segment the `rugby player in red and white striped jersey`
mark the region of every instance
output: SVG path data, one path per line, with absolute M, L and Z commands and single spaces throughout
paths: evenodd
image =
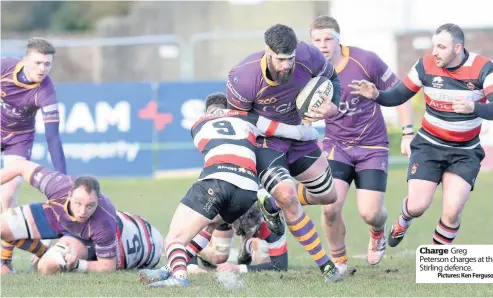
M 166 279 L 150 284 L 149 287 L 189 287 L 189 281 L 187 267 L 187 261 L 191 256 L 187 254 L 186 245 L 205 228 L 207 241 L 201 241 L 203 249 L 207 244 L 211 234 L 216 226 L 224 222 L 231 224 L 242 215 L 247 212 L 257 199 L 257 192 L 259 188 L 259 182 L 256 169 L 256 158 L 255 153 L 256 139 L 257 135 L 275 136 L 303 141 L 318 139 L 318 132 L 311 127 L 300 125 L 290 125 L 269 120 L 261 116 L 243 111 L 239 111 L 226 109 L 227 103 L 226 94 L 216 93 L 208 96 L 206 100 L 206 115 L 197 121 L 192 128 L 192 135 L 195 145 L 204 156 L 205 165 L 197 182 L 193 184 L 177 208 L 171 222 L 169 231 L 165 240 L 165 251 L 173 276 Z M 195 253 L 201 250 L 197 249 Z
M 422 127 L 411 144 L 411 158 L 408 171 L 408 197 L 404 199 L 402 212 L 390 231 L 388 244 L 393 247 L 399 244 L 413 219 L 422 215 L 431 204 L 437 185 L 443 182 L 443 210 L 433 235 L 433 244 L 451 244 L 458 233 L 462 210 L 472 191 L 485 154 L 480 142 L 479 135 L 483 119 L 493 121 L 493 62 L 480 55 L 468 52 L 464 47 L 464 33 L 458 25 L 448 23 L 439 27 L 433 37 L 433 54 L 420 58 L 412 68 L 402 83 L 387 91 L 378 91 L 374 84 L 364 81 L 355 81 L 348 86 L 354 89 L 353 93 L 365 96 L 384 106 L 397 106 L 407 101 L 423 88 L 426 104 L 426 111 L 422 121 Z

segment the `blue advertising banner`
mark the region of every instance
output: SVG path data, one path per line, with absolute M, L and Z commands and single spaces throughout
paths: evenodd
M 205 112 L 205 99 L 208 94 L 215 92 L 225 92 L 226 84 L 222 81 L 216 81 L 212 82 L 194 82 L 164 83 L 160 84 L 158 90 L 159 112 L 166 115 L 171 115 L 173 119 L 166 127 L 158 133 L 159 146 L 158 161 L 158 170 L 174 170 L 196 168 L 201 168 L 203 165 L 203 157 L 194 145 L 190 130 L 192 126 Z
M 110 176 L 114 177 L 133 176 L 149 176 L 153 174 L 153 160 L 152 145 L 154 129 L 153 117 L 157 110 L 152 110 L 153 103 L 157 106 L 156 102 L 153 98 L 154 93 L 151 84 L 139 83 L 112 83 L 96 84 L 62 83 L 56 85 L 60 114 L 60 131 L 67 162 L 67 169 L 70 174 L 75 175 L 90 174 L 98 176 Z M 51 162 L 45 139 L 44 125 L 39 112 L 36 124 L 36 137 L 32 155 L 32 160 L 51 167 Z
M 101 84 L 61 83 L 56 85 L 60 114 L 60 130 L 67 161 L 67 168 L 70 174 L 75 175 L 89 174 L 101 177 L 128 177 L 151 176 L 156 171 L 170 171 L 202 168 L 203 158 L 194 145 L 190 132 L 191 127 L 204 113 L 204 101 L 207 95 L 214 92 L 225 92 L 225 81 L 211 81 L 209 82 L 190 82 L 162 83 L 158 85 L 143 83 L 105 83 Z M 32 155 L 33 160 L 47 166 L 52 167 L 45 139 L 44 126 L 40 113 L 37 114 L 36 137 Z M 318 127 L 323 135 L 323 122 Z

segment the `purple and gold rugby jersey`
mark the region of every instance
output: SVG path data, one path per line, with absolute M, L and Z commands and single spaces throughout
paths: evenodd
M 336 69 L 343 88 L 343 92 L 341 98 L 338 113 L 331 117 L 325 119 L 325 138 L 333 140 L 351 146 L 377 146 L 388 147 L 388 136 L 386 127 L 380 105 L 374 101 L 360 96 L 351 94 L 351 89 L 347 86 L 354 80 L 366 80 L 374 83 L 379 90 L 385 90 L 395 85 L 400 81 L 385 62 L 382 61 L 375 53 L 355 47 L 341 46 L 342 54 L 345 59 L 343 64 Z
M 116 213 L 115 208 L 108 198 L 104 195 L 99 198 L 97 209 L 89 219 L 84 222 L 77 222 L 74 217 L 69 214 L 68 209 L 69 200 L 68 195 L 76 178 L 39 166 L 33 173 L 30 179 L 30 184 L 46 195 L 48 201 L 42 205 L 47 221 L 56 234 L 64 234 L 69 233 L 79 238 L 92 241 L 94 244 L 97 257 L 106 258 L 116 257 L 117 253 L 117 237 L 116 233 L 117 227 Z
M 228 103 L 239 110 L 250 111 L 272 120 L 287 124 L 296 125 L 301 124 L 301 118 L 296 109 L 296 97 L 312 77 L 320 76 L 331 77 L 335 70 L 332 65 L 317 48 L 301 41 L 297 44 L 294 68 L 291 78 L 287 83 L 279 84 L 269 79 L 266 74 L 267 66 L 267 57 L 265 51 L 257 52 L 247 57 L 231 70 L 228 76 L 227 87 L 227 95 Z M 257 144 L 283 152 L 289 152 L 291 144 L 300 142 L 292 140 L 273 137 L 258 137 Z M 310 141 L 314 146 L 309 146 L 307 154 L 316 147 L 316 141 Z
M 20 155 L 29 158 L 34 138 L 35 122 L 35 117 L 38 110 L 41 109 L 44 121 L 47 122 L 59 122 L 59 115 L 55 89 L 54 84 L 48 75 L 41 83 L 31 84 L 25 84 L 19 81 L 17 76 L 23 67 L 22 60 L 12 57 L 3 57 L 1 61 L 1 113 L 0 117 L 1 127 L 1 146 L 2 150 L 11 154 Z M 18 151 L 30 151 L 28 152 L 16 152 L 13 148 L 11 153 L 9 147 L 22 143 L 26 145 L 24 149 L 19 147 Z

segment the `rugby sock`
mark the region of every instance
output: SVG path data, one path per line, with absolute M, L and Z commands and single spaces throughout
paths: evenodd
M 310 255 L 317 265 L 322 271 L 328 263 L 332 263 L 329 257 L 326 253 L 321 244 L 321 242 L 317 232 L 311 219 L 304 211 L 299 218 L 293 222 L 286 222 L 288 227 L 292 234 L 295 238 L 303 247 Z
M 444 245 L 451 244 L 455 238 L 457 236 L 460 225 L 456 227 L 450 227 L 444 224 L 441 219 L 440 219 L 435 229 L 433 236 L 433 244 L 440 245 Z
M 403 201 L 402 211 L 401 214 L 398 219 L 399 224 L 402 228 L 406 228 L 410 225 L 412 221 L 415 217 L 409 214 L 407 207 L 408 197 L 405 197 L 405 199 Z
M 1 248 L 0 259 L 5 260 L 12 260 L 13 251 L 15 247 L 15 244 L 10 243 L 3 240 L 1 242 Z
M 305 206 L 306 205 L 311 205 L 307 198 L 308 198 L 307 190 L 302 183 L 296 183 L 296 187 L 299 201 L 300 201 L 301 205 Z
M 330 252 L 332 261 L 335 263 L 343 263 L 347 262 L 348 259 L 345 246 L 344 244 L 342 247 L 336 250 L 331 250 Z
M 184 245 L 178 242 L 170 242 L 166 247 L 166 253 L 168 261 L 168 265 L 171 270 L 174 277 L 181 279 L 188 279 L 187 266 L 187 262 L 188 258 L 185 247 Z
M 269 196 L 264 202 L 264 206 L 267 212 L 268 212 L 271 214 L 277 213 L 280 209 L 281 210 L 280 206 L 278 205 L 274 197 L 273 196 Z
M 378 229 L 372 226 L 370 228 L 370 236 L 375 239 L 381 239 L 379 238 L 383 237 L 385 231 L 384 229 L 385 225 L 379 228 Z
M 297 182 L 296 184 L 296 188 L 299 201 L 300 202 L 302 206 L 311 205 L 307 198 L 308 196 L 306 187 L 301 183 Z M 267 211 L 268 212 L 272 214 L 277 212 L 281 209 L 274 198 L 274 197 L 270 196 L 265 202 L 264 206 Z
M 190 259 L 195 256 L 206 247 L 209 243 L 211 239 L 211 234 L 210 234 L 206 231 L 202 230 L 189 242 L 186 248 L 186 252 L 189 259 Z
M 15 241 L 9 243 L 3 240 L 1 246 L 2 250 L 1 255 L 1 259 L 6 260 L 11 260 L 12 258 L 14 248 L 16 247 L 34 254 L 38 257 L 41 258 L 47 250 L 47 248 L 40 240 L 36 239 L 23 239 Z

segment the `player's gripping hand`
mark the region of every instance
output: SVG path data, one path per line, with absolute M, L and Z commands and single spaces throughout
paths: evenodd
M 474 112 L 474 108 L 475 106 L 473 101 L 467 99 L 461 98 L 454 98 L 452 102 L 452 108 L 456 113 L 465 114 L 469 114 Z
M 305 141 L 318 140 L 319 136 L 318 131 L 314 128 L 310 127 L 312 126 L 299 125 L 298 128 L 300 131 L 300 132 L 302 135 L 301 141 Z
M 369 99 L 375 100 L 378 97 L 379 93 L 378 89 L 376 88 L 375 84 L 365 80 L 353 80 L 351 84 L 348 84 L 349 89 L 350 88 L 354 90 L 349 93 L 356 95 L 360 95 Z
M 194 264 L 189 264 L 191 265 L 187 265 L 187 272 L 192 275 L 197 274 L 207 273 L 207 270 L 204 269 L 199 267 L 198 265 Z
M 309 111 L 310 112 L 305 113 L 304 121 L 305 120 L 309 122 L 315 122 L 332 116 L 336 114 L 338 109 L 338 107 L 333 103 L 331 101 L 327 96 L 323 95 L 322 96 L 323 100 L 324 99 L 323 103 L 320 107 L 316 108 L 311 107 Z
M 66 269 L 67 271 L 71 271 L 76 268 L 78 264 L 78 260 L 74 251 L 73 248 L 69 248 L 65 254 L 64 253 L 64 257 L 66 264 Z
M 218 264 L 216 269 L 217 271 L 230 272 L 239 272 L 240 270 L 240 265 L 232 264 L 233 263 L 229 263 L 225 262 L 227 263 Z

